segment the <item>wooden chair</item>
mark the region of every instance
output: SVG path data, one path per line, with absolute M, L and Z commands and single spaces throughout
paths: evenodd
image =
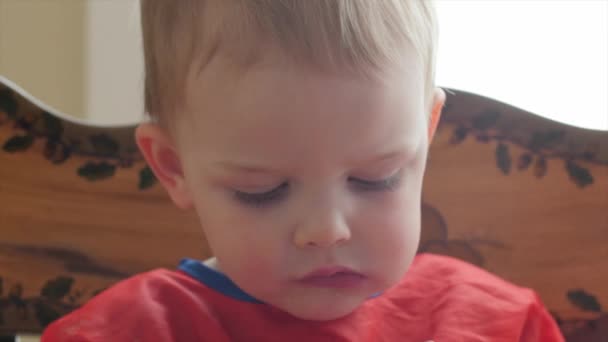
M 476 264 L 517 284 L 535 289 L 553 314 L 570 341 L 606 341 L 608 337 L 608 138 L 608 132 L 580 129 L 545 119 L 490 99 L 459 91 L 450 91 L 442 122 L 431 150 L 423 197 L 423 236 L 420 251 L 450 255 Z M 45 112 L 5 85 L 0 86 L 0 333 L 39 332 L 50 322 L 74 309 L 102 290 L 131 274 L 159 267 L 174 268 L 179 259 L 185 256 L 203 259 L 211 255 L 194 213 L 182 212 L 174 208 L 138 153 L 133 140 L 133 127 L 98 127 L 80 124 Z

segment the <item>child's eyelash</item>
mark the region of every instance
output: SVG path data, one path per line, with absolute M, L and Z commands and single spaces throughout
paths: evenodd
M 259 193 L 249 193 L 236 190 L 234 192 L 235 198 L 240 202 L 253 207 L 261 207 L 272 204 L 281 200 L 286 196 L 289 188 L 289 183 L 285 182 L 277 187 L 267 192 Z M 357 191 L 369 192 L 376 191 L 391 191 L 396 189 L 400 185 L 401 179 L 401 174 L 400 173 L 388 178 L 376 181 L 372 181 L 355 178 L 349 178 L 348 180 L 355 186 Z
M 256 207 L 260 207 L 281 200 L 286 194 L 289 186 L 290 185 L 286 182 L 273 189 L 267 192 L 259 193 L 249 193 L 236 190 L 234 191 L 234 195 L 236 199 L 245 204 Z
M 372 181 L 354 178 L 349 178 L 349 181 L 352 181 L 357 188 L 357 190 L 364 191 L 391 191 L 395 189 L 399 186 L 401 179 L 401 174 L 399 173 L 388 178 L 376 181 Z

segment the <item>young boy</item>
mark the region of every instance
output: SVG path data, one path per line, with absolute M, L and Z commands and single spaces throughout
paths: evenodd
M 415 257 L 420 235 L 421 188 L 429 143 L 437 125 L 446 94 L 433 84 L 436 34 L 434 13 L 429 1 L 395 0 L 141 0 L 146 72 L 145 105 L 153 120 L 138 127 L 135 138 L 148 163 L 178 208 L 195 210 L 215 258 L 206 261 L 184 260 L 177 271 L 156 270 L 125 280 L 91 300 L 85 306 L 49 326 L 42 341 L 311 341 L 562 341 L 558 329 L 533 292 L 507 283 L 470 265 L 445 257 L 422 255 Z

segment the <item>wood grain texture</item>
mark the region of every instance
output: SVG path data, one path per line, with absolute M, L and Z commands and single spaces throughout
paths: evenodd
M 608 148 L 608 132 L 585 130 L 550 121 L 486 98 L 462 92 L 449 94 L 444 117 L 431 148 L 423 196 L 423 235 L 421 251 L 451 255 L 478 265 L 515 283 L 536 290 L 548 307 L 559 319 L 565 333 L 572 336 L 599 331 L 597 325 L 605 324 L 608 301 Z M 87 127 L 63 121 L 60 139 L 70 151 L 69 158 L 55 164 L 48 152 L 49 136 L 42 131 L 34 132 L 40 118 L 40 112 L 17 94 L 11 93 L 12 102 L 0 96 L 0 145 L 17 135 L 34 135 L 30 146 L 11 152 L 0 150 L 0 332 L 28 331 L 39 332 L 48 321 L 78 306 L 99 291 L 131 274 L 159 267 L 173 268 L 181 257 L 207 258 L 210 253 L 194 213 L 176 210 L 158 184 L 142 190 L 138 186 L 144 164 L 134 148 L 132 133 L 134 127 L 110 128 Z M 115 167 L 111 174 L 92 181 L 77 173 L 88 162 L 107 162 Z M 89 138 L 102 134 L 114 142 L 99 149 L 99 140 Z M 30 124 L 22 124 L 25 116 Z

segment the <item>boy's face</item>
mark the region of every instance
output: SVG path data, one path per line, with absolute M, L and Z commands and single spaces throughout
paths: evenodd
M 160 158 L 153 167 L 168 191 L 181 207 L 193 206 L 221 270 L 246 292 L 260 300 L 302 319 L 325 320 L 338 318 L 351 312 L 373 294 L 388 289 L 403 277 L 415 254 L 419 242 L 421 189 L 428 147 L 429 114 L 424 107 L 421 70 L 412 59 L 405 71 L 389 71 L 381 82 L 350 75 L 325 74 L 288 63 L 261 66 L 237 75 L 211 63 L 188 88 L 186 112 L 176 127 L 175 158 Z M 154 134 L 146 135 L 146 128 L 141 126 L 137 136 L 141 147 L 147 135 L 154 145 Z M 155 153 L 142 148 L 149 162 Z M 437 107 L 441 107 L 442 95 L 438 90 Z M 320 275 L 306 278 L 311 272 L 320 271 Z M 165 147 L 159 142 L 158 152 Z

